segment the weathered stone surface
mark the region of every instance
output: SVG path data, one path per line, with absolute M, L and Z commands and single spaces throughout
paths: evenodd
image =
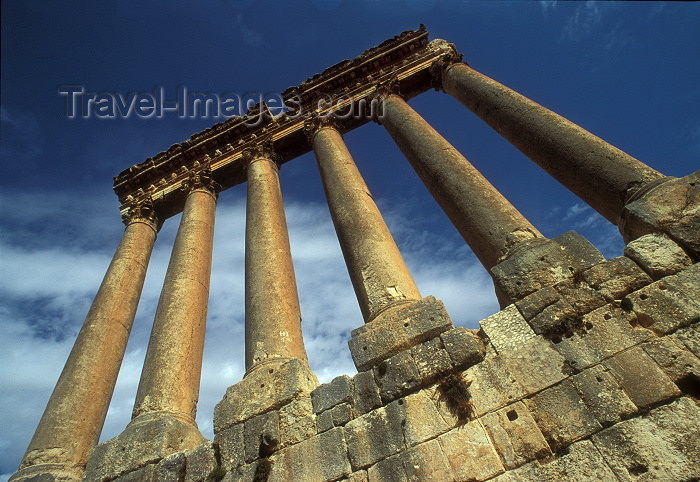
M 568 453 L 555 458 L 541 461 L 537 460 L 501 475 L 492 480 L 496 482 L 520 482 L 527 481 L 550 482 L 573 481 L 589 481 L 593 482 L 604 481 L 618 481 L 604 459 L 590 440 L 583 440 L 568 446 Z
M 652 332 L 642 327 L 636 325 L 636 317 L 632 314 L 612 305 L 606 305 L 584 316 L 581 325 L 582 329 L 577 331 L 572 336 L 553 340 L 553 345 L 556 350 L 561 353 L 570 365 L 577 369 L 583 369 L 598 363 L 604 359 L 632 346 L 654 337 Z
M 587 284 L 582 282 L 577 282 L 569 280 L 558 284 L 554 287 L 558 293 L 563 297 L 574 310 L 578 316 L 584 315 L 606 304 L 605 298 Z
M 619 479 L 624 481 L 647 480 L 693 480 L 700 476 L 700 466 L 697 462 L 700 458 L 700 427 L 697 422 L 700 418 L 700 410 L 694 402 L 686 397 L 669 404 L 652 410 L 648 416 L 639 417 L 619 423 L 594 435 L 592 440 Z
M 338 405 L 337 405 L 329 410 L 331 415 L 334 426 L 338 427 L 344 425 L 355 417 L 356 413 L 352 405 L 348 403 L 343 403 Z
M 437 337 L 412 347 L 410 351 L 415 363 L 421 383 L 427 383 L 442 375 L 450 371 L 453 367 L 451 359 L 447 352 L 443 347 L 441 337 Z
M 509 371 L 523 388 L 526 395 L 537 392 L 562 380 L 571 373 L 571 369 L 567 364 L 563 356 L 553 349 L 552 343 L 539 337 L 530 339 L 516 349 L 502 353 L 501 358 Z
M 459 481 L 485 480 L 503 472 L 504 468 L 495 450 L 481 424 L 477 419 L 467 424 L 454 429 L 442 435 L 437 439 L 452 469 L 454 476 L 454 480 Z
M 239 423 L 221 431 L 215 434 L 215 443 L 218 443 L 221 464 L 226 470 L 230 470 L 245 463 L 244 423 Z
M 529 322 L 534 333 L 546 336 L 551 338 L 565 334 L 570 334 L 577 319 L 578 315 L 574 307 L 566 299 L 559 299 L 559 300 L 543 309 L 540 313 L 534 316 Z
M 673 336 L 679 340 L 693 353 L 698 357 L 700 357 L 700 324 L 697 323 L 688 327 L 677 331 Z
M 535 334 L 518 310 L 515 305 L 510 305 L 499 312 L 480 321 L 481 328 L 488 337 L 497 352 L 501 353 L 516 348 L 528 340 L 535 337 Z
M 700 170 L 681 178 L 672 178 L 664 182 L 638 198 L 626 204 L 623 210 L 619 226 L 624 238 L 627 242 L 646 234 L 662 231 L 697 256 L 700 256 L 700 239 L 697 234 L 700 230 L 700 216 L 698 212 L 700 204 Z
M 367 371 L 358 373 L 353 377 L 354 385 L 354 392 L 353 403 L 356 409 L 360 413 L 365 413 L 382 405 L 378 387 L 374 379 L 374 373 L 372 369 Z
M 154 463 L 174 453 L 196 447 L 205 441 L 197 428 L 189 423 L 183 422 L 170 415 L 151 416 L 144 415 L 133 420 L 120 435 L 97 446 L 90 457 L 86 470 L 85 481 L 100 481 L 106 478 L 115 478 L 144 466 L 149 463 Z
M 692 383 L 692 380 L 700 389 L 700 360 L 695 356 L 674 342 L 669 336 L 653 340 L 640 346 L 654 361 L 674 382 L 678 383 L 686 380 Z
M 596 365 L 572 377 L 571 380 L 584 401 L 601 425 L 605 427 L 612 425 L 635 413 L 637 408 L 620 386 L 602 365 Z
M 543 240 L 517 252 L 491 269 L 495 284 L 512 302 L 516 301 L 542 288 L 570 279 L 576 274 L 605 260 L 599 251 L 588 241 L 573 231 L 569 231 L 551 240 Z
M 516 402 L 497 411 L 487 414 L 480 419 L 484 427 L 490 436 L 496 450 L 500 456 L 505 468 L 510 469 L 517 467 L 533 459 L 545 457 L 551 453 L 548 445 L 529 411 L 522 402 Z
M 700 263 L 696 263 L 674 275 L 669 276 L 663 279 L 666 284 L 682 292 L 689 297 L 694 300 L 700 299 Z
M 375 379 L 378 386 L 382 402 L 387 403 L 418 387 L 421 382 L 415 362 L 413 358 L 408 351 L 398 354 L 380 363 L 374 370 Z
M 370 322 L 352 331 L 349 348 L 358 371 L 367 370 L 390 357 L 417 344 L 437 336 L 441 333 L 454 327 L 441 301 L 437 300 L 431 295 L 421 300 L 398 304 L 385 310 Z
M 262 459 L 251 464 L 243 465 L 226 472 L 220 482 L 255 482 L 259 480 L 265 480 L 269 475 L 271 465 L 268 459 Z
M 449 428 L 438 412 L 431 399 L 424 392 L 419 392 L 391 402 L 385 408 L 387 416 L 394 426 L 401 426 L 404 439 L 405 446 L 413 446 L 447 431 Z
M 515 302 L 516 306 L 526 320 L 529 320 L 544 310 L 548 306 L 558 301 L 562 296 L 551 286 L 547 286 L 534 292 Z
M 601 426 L 586 406 L 569 380 L 565 380 L 559 384 L 543 391 L 524 401 L 537 423 L 552 449 L 557 451 L 578 440 L 588 436 L 601 429 Z
M 468 387 L 469 403 L 471 410 L 471 416 L 478 417 L 488 412 L 495 410 L 520 399 L 525 396 L 525 392 L 500 357 L 488 357 L 484 361 L 466 370 L 462 375 L 462 381 Z
M 632 241 L 625 247 L 624 254 L 633 260 L 643 268 L 652 278 L 657 279 L 677 272 L 692 264 L 692 261 L 682 248 L 666 235 L 662 233 L 655 233 L 642 236 Z
M 218 466 L 214 447 L 211 443 L 207 443 L 201 445 L 190 451 L 186 452 L 187 458 L 185 476 L 184 482 L 207 482 L 211 480 L 210 475 L 216 475 L 215 472 Z M 165 461 L 161 461 L 160 465 Z
M 312 412 L 312 406 L 311 397 L 299 397 L 283 407 L 279 411 L 279 422 L 280 444 L 281 447 L 297 443 L 312 436 L 316 431 L 315 421 Z
M 644 286 L 652 282 L 651 278 L 629 258 L 623 256 L 617 257 L 603 263 L 598 264 L 583 273 L 583 277 L 590 286 L 601 294 L 609 301 L 622 299 L 623 296 Z
M 344 479 L 341 480 L 346 480 L 349 482 L 368 482 L 368 475 L 366 471 L 364 470 L 360 470 L 354 472 L 350 474 Z
M 448 353 L 453 364 L 456 368 L 464 369 L 483 360 L 485 353 L 484 341 L 472 331 L 464 327 L 456 327 L 453 329 L 445 332 L 440 335 L 445 349 Z
M 280 443 L 279 428 L 279 414 L 275 411 L 271 411 L 248 420 L 244 424 L 245 462 L 251 462 L 260 457 L 264 457 L 268 455 L 274 450 L 278 448 Z
M 304 394 L 310 394 L 318 385 L 318 380 L 306 363 L 298 359 L 292 359 L 276 368 L 270 368 L 273 373 L 268 370 L 256 370 L 244 377 L 242 381 L 228 388 L 224 397 L 215 407 L 214 418 L 214 432 L 216 433 L 230 426 L 270 410 L 279 408 L 288 403 L 293 399 Z
M 402 461 L 400 456 L 396 455 L 385 459 L 378 462 L 367 470 L 368 478 L 369 482 L 408 482 L 409 479 L 407 478 Z
M 434 480 L 448 481 L 453 479 L 452 471 L 448 461 L 443 452 L 439 442 L 436 440 L 431 440 L 409 449 L 401 454 L 405 472 L 409 481 Z
M 641 325 L 650 329 L 659 334 L 666 334 L 695 322 L 700 319 L 700 302 L 691 298 L 684 292 L 677 289 L 663 279 L 626 296 L 622 304 L 623 308 L 633 312 Z
M 314 413 L 319 413 L 332 407 L 340 403 L 352 400 L 353 388 L 353 380 L 346 375 L 342 375 L 333 379 L 331 382 L 320 385 L 311 393 Z
M 338 480 L 352 471 L 347 456 L 347 450 L 342 428 L 335 428 L 283 449 L 273 455 L 270 459 L 272 466 L 269 477 L 269 481 L 282 480 L 289 480 L 290 476 L 295 480 L 305 481 L 328 480 Z
M 354 470 L 367 467 L 382 459 L 394 454 L 404 447 L 404 441 L 400 421 L 395 418 L 389 419 L 384 408 L 380 408 L 370 412 L 351 421 L 344 428 L 345 438 L 347 442 L 350 461 Z
M 679 389 L 645 352 L 641 347 L 635 347 L 620 353 L 602 362 L 611 373 L 637 407 L 642 408 L 650 406 L 681 394 Z
M 316 422 L 317 432 L 320 433 L 330 429 L 334 427 L 333 417 L 331 412 L 332 411 L 328 410 L 321 413 L 316 416 Z

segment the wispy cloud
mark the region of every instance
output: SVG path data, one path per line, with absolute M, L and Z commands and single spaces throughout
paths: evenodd
M 563 33 L 564 37 L 570 40 L 580 40 L 590 35 L 601 22 L 602 15 L 599 3 L 595 1 L 588 1 L 578 5 L 573 14 L 568 20 L 564 27 Z

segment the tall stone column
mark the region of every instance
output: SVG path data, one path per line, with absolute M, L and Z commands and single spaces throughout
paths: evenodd
M 648 182 L 663 178 L 662 174 L 568 120 L 462 63 L 443 62 L 436 72 L 438 85 L 461 102 L 532 160 L 611 222 L 617 225 L 624 206 L 631 196 Z
M 134 418 L 147 414 L 166 413 L 195 426 L 196 407 L 198 399 L 203 351 L 211 266 L 216 203 L 216 188 L 209 172 L 204 171 L 193 176 L 188 185 L 188 193 L 157 309 L 133 411 Z
M 281 361 L 295 358 L 306 362 L 307 358 L 302 336 L 300 307 L 278 175 L 278 169 L 271 147 L 262 147 L 246 151 L 245 158 L 248 163 L 245 263 L 245 285 L 246 369 L 248 373 L 260 363 L 268 361 Z
M 142 203 L 133 205 L 125 219 L 126 229 L 79 334 L 17 473 L 10 480 L 19 481 L 46 474 L 67 479 L 81 480 L 90 453 L 98 441 L 115 385 L 140 297 L 149 260 L 159 226 L 151 205 Z
M 431 193 L 484 266 L 489 270 L 508 255 L 513 248 L 524 241 L 542 237 L 538 230 L 506 199 L 446 140 L 438 133 L 398 95 L 389 93 L 383 97 L 381 122 L 395 141 Z
M 377 207 L 338 130 L 331 125 L 312 123 L 307 126 L 311 143 L 315 153 L 331 215 L 350 276 L 365 322 L 371 321 L 385 308 L 395 303 L 422 299 L 419 291 Z

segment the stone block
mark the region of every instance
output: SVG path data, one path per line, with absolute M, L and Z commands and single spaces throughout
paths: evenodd
M 582 316 L 606 304 L 605 298 L 586 283 L 569 280 L 558 284 L 554 287 L 561 296 L 574 310 L 577 316 Z
M 374 374 L 372 369 L 367 371 L 358 373 L 353 377 L 354 385 L 354 394 L 353 403 L 357 411 L 361 414 L 366 413 L 375 408 L 381 406 L 381 400 L 378 387 L 374 379 Z
M 342 375 L 335 378 L 331 382 L 318 386 L 311 394 L 314 413 L 319 413 L 332 407 L 340 403 L 350 401 L 353 393 L 353 381 L 348 375 Z
M 673 274 L 692 264 L 692 260 L 683 249 L 666 235 L 662 233 L 655 233 L 642 236 L 632 241 L 625 247 L 624 254 L 638 264 L 654 279 L 659 279 L 665 276 Z
M 700 427 L 697 422 L 700 418 L 700 409 L 691 399 L 683 398 L 653 410 L 648 415 L 621 422 L 592 436 L 593 442 L 615 473 L 619 480 L 625 481 L 648 480 L 696 480 L 700 475 L 700 466 L 697 462 L 700 458 Z
M 369 482 L 408 482 L 409 480 L 405 472 L 402 459 L 398 456 L 392 456 L 378 462 L 367 470 L 368 478 Z
M 571 336 L 553 340 L 553 346 L 567 361 L 572 367 L 581 370 L 601 362 L 602 360 L 630 347 L 655 337 L 652 332 L 636 324 L 636 317 L 632 314 L 612 305 L 607 305 L 588 314 L 583 317 L 580 329 Z
M 228 471 L 245 463 L 244 423 L 239 423 L 221 431 L 215 434 L 215 443 L 218 443 L 221 465 Z
M 398 354 L 380 363 L 374 370 L 375 379 L 379 389 L 380 396 L 383 402 L 387 403 L 417 388 L 421 382 L 415 362 L 410 353 L 407 351 Z
M 335 426 L 333 421 L 333 417 L 331 412 L 332 411 L 328 410 L 321 413 L 316 416 L 316 422 L 317 432 L 320 433 L 329 430 Z
M 611 373 L 637 407 L 644 408 L 680 395 L 679 389 L 645 352 L 641 347 L 635 347 L 620 353 L 602 362 Z
M 436 480 L 446 481 L 453 480 L 452 470 L 446 457 L 441 448 L 440 443 L 436 440 L 431 440 L 411 448 L 401 454 L 401 458 L 407 478 L 411 481 L 432 480 Z
M 271 410 L 280 408 L 298 397 L 310 394 L 319 384 L 317 379 L 306 363 L 297 359 L 292 359 L 281 365 L 262 365 L 258 369 L 246 374 L 242 381 L 228 388 L 224 397 L 215 407 L 214 416 L 214 432 L 216 433 L 230 426 Z
M 427 394 L 419 392 L 394 401 L 385 407 L 387 417 L 391 421 L 393 426 L 398 426 L 402 427 L 405 446 L 413 446 L 447 431 L 449 428 L 437 410 L 435 405 Z
M 382 312 L 370 322 L 352 331 L 349 348 L 358 371 L 365 371 L 394 355 L 415 345 L 435 337 L 454 327 L 442 303 L 430 295 L 422 300 L 398 304 Z
M 535 334 L 518 310 L 515 305 L 510 305 L 499 312 L 480 321 L 481 328 L 488 337 L 491 343 L 498 353 L 517 348 L 526 341 L 535 337 Z
M 437 337 L 410 348 L 410 353 L 413 358 L 422 384 L 428 383 L 442 375 L 448 373 L 453 367 L 450 356 L 444 348 L 440 337 Z
M 700 389 L 700 359 L 686 350 L 680 345 L 674 342 L 672 338 L 667 336 L 650 341 L 641 345 L 644 350 L 664 372 L 672 380 L 679 385 L 687 382 L 694 383 Z
M 642 188 L 641 192 L 633 197 L 624 207 L 619 224 L 620 231 L 627 243 L 646 234 L 663 231 L 696 257 L 700 257 L 700 217 L 698 213 L 700 208 L 700 170 L 680 178 L 665 178 L 647 188 Z
M 682 342 L 695 356 L 700 357 L 700 324 L 695 324 L 686 328 L 679 330 L 671 336 L 676 338 Z
M 218 467 L 215 450 L 214 446 L 210 443 L 206 443 L 201 445 L 190 451 L 186 452 L 186 467 L 184 482 L 207 482 L 211 480 L 210 475 L 214 474 Z M 180 479 L 174 479 L 179 482 Z
M 551 342 L 538 337 L 529 340 L 516 349 L 502 353 L 501 358 L 510 372 L 524 390 L 526 395 L 532 394 L 557 383 L 573 372 L 562 355 L 553 348 Z
M 462 481 L 485 480 L 504 472 L 504 468 L 496 451 L 479 420 L 475 420 L 456 428 L 442 435 L 437 439 L 451 467 L 455 481 Z
M 460 369 L 464 369 L 477 363 L 484 359 L 485 349 L 483 341 L 475 332 L 464 327 L 456 327 L 453 329 L 445 332 L 440 335 L 445 349 L 448 353 L 451 360 L 454 366 Z
M 282 447 L 294 444 L 313 436 L 316 432 L 316 426 L 312 410 L 312 406 L 311 397 L 305 396 L 294 400 L 279 409 L 279 423 L 280 445 Z
M 353 406 L 348 403 L 343 403 L 338 405 L 337 405 L 329 410 L 331 415 L 334 426 L 339 427 L 344 425 L 355 417 L 356 413 Z
M 480 416 L 514 402 L 524 397 L 526 393 L 500 357 L 487 357 L 481 363 L 466 370 L 461 377 L 463 382 L 468 388 L 468 396 L 471 409 L 471 418 Z
M 164 476 L 164 481 L 171 482 L 179 482 L 181 476 L 185 474 L 181 473 L 177 474 L 172 474 L 166 471 L 161 474 L 158 473 L 157 464 L 150 464 L 125 474 L 113 480 L 117 482 L 159 482 L 159 474 Z M 59 478 L 55 478 L 50 475 L 47 477 L 28 479 L 28 482 L 42 482 L 57 481 L 64 482 Z
M 688 297 L 694 300 L 700 300 L 700 263 L 696 263 L 676 274 L 664 278 L 663 281 L 668 285 L 683 293 Z
M 607 427 L 627 418 L 636 412 L 637 408 L 620 386 L 602 365 L 596 365 L 573 376 L 571 380 L 584 401 L 601 425 Z
M 550 240 L 539 239 L 531 243 L 524 249 L 518 250 L 514 254 L 491 269 L 492 276 L 497 287 L 512 303 L 540 289 L 572 278 L 579 273 L 604 260 L 604 258 L 596 248 L 583 237 L 571 231 Z
M 623 308 L 634 313 L 637 317 L 638 322 L 658 334 L 666 334 L 700 320 L 700 301 L 694 300 L 684 292 L 677 289 L 662 279 L 626 296 L 622 303 Z
M 516 402 L 497 411 L 487 414 L 480 419 L 484 427 L 490 436 L 496 450 L 500 456 L 505 469 L 512 469 L 537 458 L 543 458 L 552 453 L 542 434 L 529 411 L 522 402 Z
M 277 411 L 271 411 L 248 420 L 244 424 L 244 435 L 245 457 L 245 462 L 251 462 L 256 459 L 269 456 L 275 450 L 279 448 L 280 439 L 279 432 L 279 415 Z
M 97 446 L 93 451 L 86 468 L 85 481 L 93 481 L 115 478 L 133 471 L 148 464 L 156 462 L 174 453 L 194 448 L 207 441 L 200 433 L 196 426 L 182 421 L 170 415 L 159 415 L 155 416 L 151 415 L 143 415 L 134 419 L 120 435 Z
M 559 299 L 559 300 L 543 309 L 540 313 L 534 316 L 529 322 L 534 333 L 552 338 L 572 333 L 577 323 L 578 315 L 573 306 L 566 299 Z
M 543 391 L 524 401 L 537 423 L 553 451 L 558 451 L 578 440 L 584 438 L 601 429 L 601 426 L 586 406 L 569 379 L 564 381 L 559 384 Z
M 610 301 L 622 299 L 622 297 L 652 282 L 651 278 L 629 258 L 622 256 L 610 260 L 592 267 L 583 273 L 583 277 L 590 286 L 604 296 L 606 300 Z
M 400 423 L 396 418 L 389 420 L 385 408 L 378 408 L 349 422 L 344 428 L 345 438 L 347 442 L 349 458 L 354 470 L 368 467 L 380 460 L 396 453 L 404 447 L 404 440 Z
M 529 320 L 544 310 L 548 306 L 558 301 L 562 296 L 551 286 L 547 286 L 534 292 L 515 302 L 516 306 L 526 320 Z
M 351 473 L 351 469 L 347 454 L 347 450 L 342 428 L 335 428 L 294 445 L 284 448 L 270 457 L 271 467 L 269 478 L 260 480 L 280 481 L 289 479 L 304 481 L 337 480 Z
M 345 480 L 349 482 L 368 482 L 368 475 L 366 471 L 364 470 L 360 470 L 354 472 L 350 474 L 344 479 L 342 480 Z

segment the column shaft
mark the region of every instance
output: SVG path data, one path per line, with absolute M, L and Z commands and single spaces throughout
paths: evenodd
M 246 330 L 246 368 L 248 372 L 258 363 L 273 358 L 296 358 L 307 361 L 301 330 L 301 315 L 278 174 L 278 167 L 268 158 L 259 155 L 248 165 L 245 262 Z
M 55 464 L 82 473 L 89 454 L 98 441 L 121 364 L 136 311 L 156 234 L 155 224 L 143 219 L 135 219 L 127 225 L 122 238 L 95 298 L 20 466 L 26 468 L 43 464 Z
M 525 218 L 447 141 L 438 133 L 398 95 L 389 95 L 384 98 L 382 123 L 412 165 L 431 193 L 484 266 L 489 269 L 507 254 L 510 249 L 523 241 L 542 236 L 536 228 Z
M 317 159 L 326 196 L 336 231 L 357 298 L 365 321 L 370 321 L 379 312 L 396 301 L 409 299 L 418 300 L 422 297 L 381 215 L 339 132 L 331 127 L 323 127 L 313 135 L 312 145 Z
M 210 278 L 216 202 L 216 196 L 207 189 L 195 188 L 188 195 L 175 241 L 156 313 L 136 398 L 133 414 L 134 418 L 145 413 L 166 412 L 194 425 L 199 390 Z
M 575 124 L 503 85 L 461 63 L 449 65 L 442 74 L 442 85 L 445 91 L 456 98 L 531 159 L 566 187 L 577 195 L 611 222 L 617 224 L 625 202 L 634 191 L 649 181 L 663 177 L 660 173 Z

